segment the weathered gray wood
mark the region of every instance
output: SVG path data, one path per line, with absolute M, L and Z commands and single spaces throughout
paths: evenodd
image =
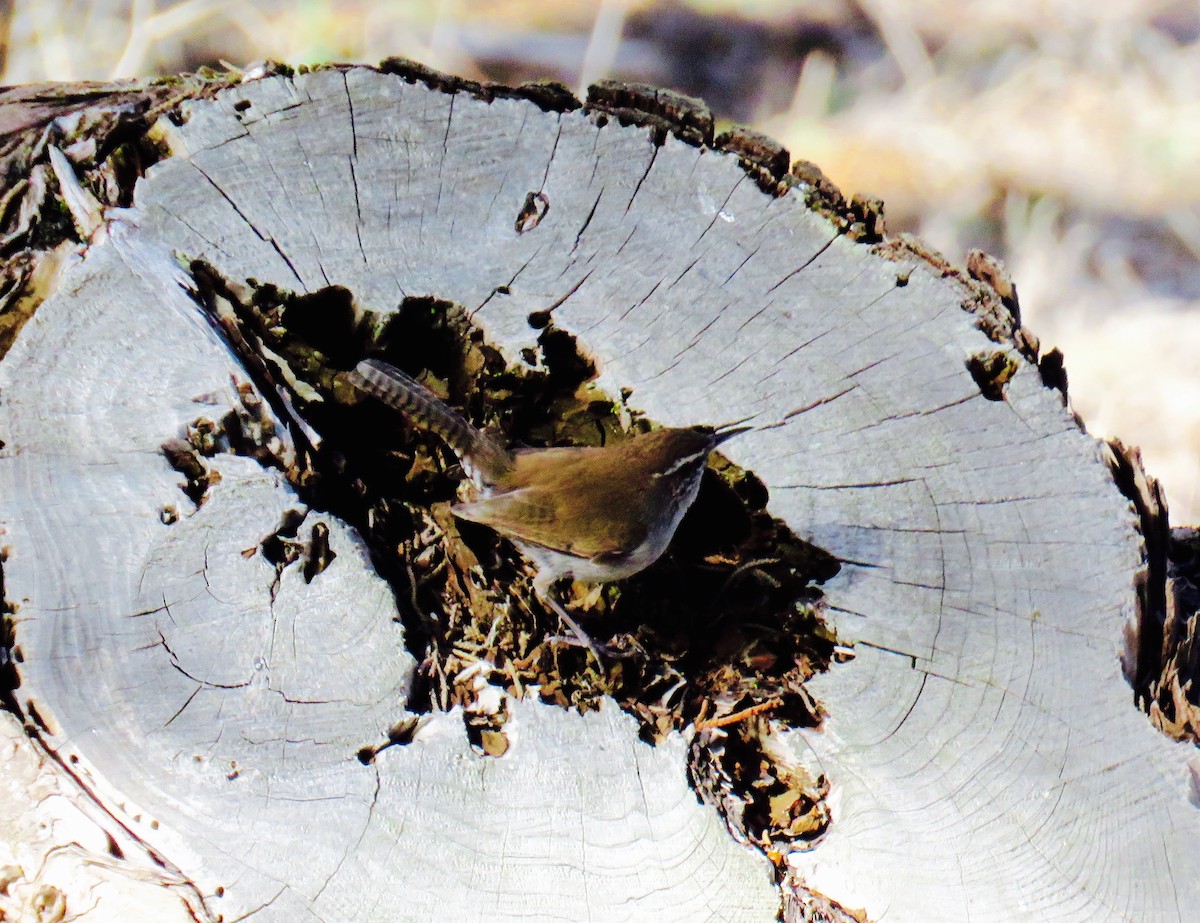
M 554 305 L 555 324 L 578 335 L 612 388 L 633 387 L 632 403 L 665 425 L 755 418 L 765 426 L 728 449 L 771 488 L 771 512 L 847 563 L 826 589 L 842 637 L 855 643 L 855 658 L 813 684 L 829 715 L 824 728 L 785 741 L 832 780 L 834 823 L 821 843 L 788 859 L 797 876 L 846 905 L 895 920 L 1184 920 L 1200 898 L 1200 819 L 1189 799 L 1188 749 L 1166 742 L 1132 706 L 1116 655 L 1142 559 L 1133 517 L 1089 439 L 1012 343 L 989 340 L 962 306 L 976 293 L 917 258 L 890 262 L 804 207 L 801 188 L 779 199 L 765 194 L 732 156 L 572 113 L 544 112 L 524 100 L 477 100 L 358 68 L 252 82 L 190 107 L 184 126 L 162 130 L 176 156 L 155 167 L 138 192 L 139 244 L 205 258 L 229 279 L 258 278 L 296 291 L 343 284 L 363 307 L 387 312 L 405 295 L 428 294 L 464 304 L 514 362 L 535 337 L 526 317 Z M 353 756 L 399 718 L 409 664 L 387 595 L 349 532 L 331 520 L 338 559 L 308 587 L 289 569 L 272 605 L 273 570 L 238 553 L 263 538 L 296 498 L 247 459 L 224 459 L 209 501 L 173 527 L 160 524 L 158 508 L 181 497 L 157 447 L 200 413 L 191 398 L 208 392 L 228 407 L 230 360 L 127 270 L 111 244 L 100 244 L 37 314 L 0 367 L 0 513 L 15 554 L 4 566 L 9 597 L 21 599 L 22 701 L 36 702 L 56 747 L 78 756 L 158 829 L 138 831 L 210 895 L 208 908 L 229 918 L 263 905 L 272 919 L 568 918 L 769 919 L 777 907 L 762 864 L 728 840 L 684 785 L 681 741 L 650 749 L 614 711 L 582 717 L 517 703 L 516 746 L 499 761 L 471 755 L 454 715 L 433 718 L 411 746 L 389 748 L 368 768 Z M 966 366 L 971 355 L 1000 351 L 1017 367 L 1001 401 L 985 400 Z M 513 222 L 529 191 L 545 192 L 551 208 L 535 229 L 517 234 Z

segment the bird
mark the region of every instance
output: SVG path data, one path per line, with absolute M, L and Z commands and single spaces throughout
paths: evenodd
M 506 448 L 497 438 L 473 426 L 464 416 L 409 375 L 385 361 L 373 358 L 362 360 L 348 376 L 354 386 L 440 437 L 451 448 L 478 489 L 478 498 L 451 508 L 457 518 L 485 525 L 508 539 L 536 566 L 533 589 L 603 665 L 601 649 L 553 596 L 554 584 L 568 577 L 587 583 L 608 583 L 631 577 L 653 564 L 665 552 L 682 518 L 697 497 L 709 454 L 725 441 L 752 428 L 743 426 L 660 428 L 611 445 L 596 447 Z

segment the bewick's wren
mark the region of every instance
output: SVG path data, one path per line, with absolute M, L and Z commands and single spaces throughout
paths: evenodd
M 479 430 L 414 379 L 384 361 L 364 359 L 349 376 L 354 385 L 440 436 L 453 449 L 482 494 L 478 500 L 455 506 L 451 511 L 459 518 L 485 524 L 511 540 L 538 567 L 533 587 L 600 660 L 599 648 L 549 592 L 555 581 L 569 576 L 585 582 L 611 582 L 634 575 L 656 561 L 666 549 L 686 511 L 695 500 L 709 453 L 719 444 L 750 427 L 724 427 L 713 433 L 687 428 L 663 428 L 608 447 L 533 448 L 510 451 L 491 436 Z

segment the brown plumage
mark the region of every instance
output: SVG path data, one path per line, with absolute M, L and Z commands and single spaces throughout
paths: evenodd
M 714 433 L 688 428 L 660 429 L 610 446 L 525 449 L 512 452 L 483 432 L 405 373 L 380 360 L 364 360 L 350 376 L 357 386 L 444 438 L 482 491 L 480 499 L 454 507 L 453 512 L 461 518 L 486 525 L 512 540 L 538 566 L 535 588 L 599 657 L 599 652 L 565 610 L 552 599 L 548 590 L 557 579 L 569 576 L 590 582 L 606 582 L 628 578 L 653 563 L 665 551 L 682 517 L 696 497 L 708 455 L 721 442 L 747 429 L 731 426 Z

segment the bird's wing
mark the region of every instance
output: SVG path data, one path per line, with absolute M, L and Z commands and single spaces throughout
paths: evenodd
M 458 517 L 485 525 L 509 537 L 556 551 L 588 559 L 623 555 L 627 551 L 609 534 L 597 534 L 582 537 L 562 528 L 558 504 L 547 492 L 534 488 L 522 488 L 456 506 L 451 511 Z

